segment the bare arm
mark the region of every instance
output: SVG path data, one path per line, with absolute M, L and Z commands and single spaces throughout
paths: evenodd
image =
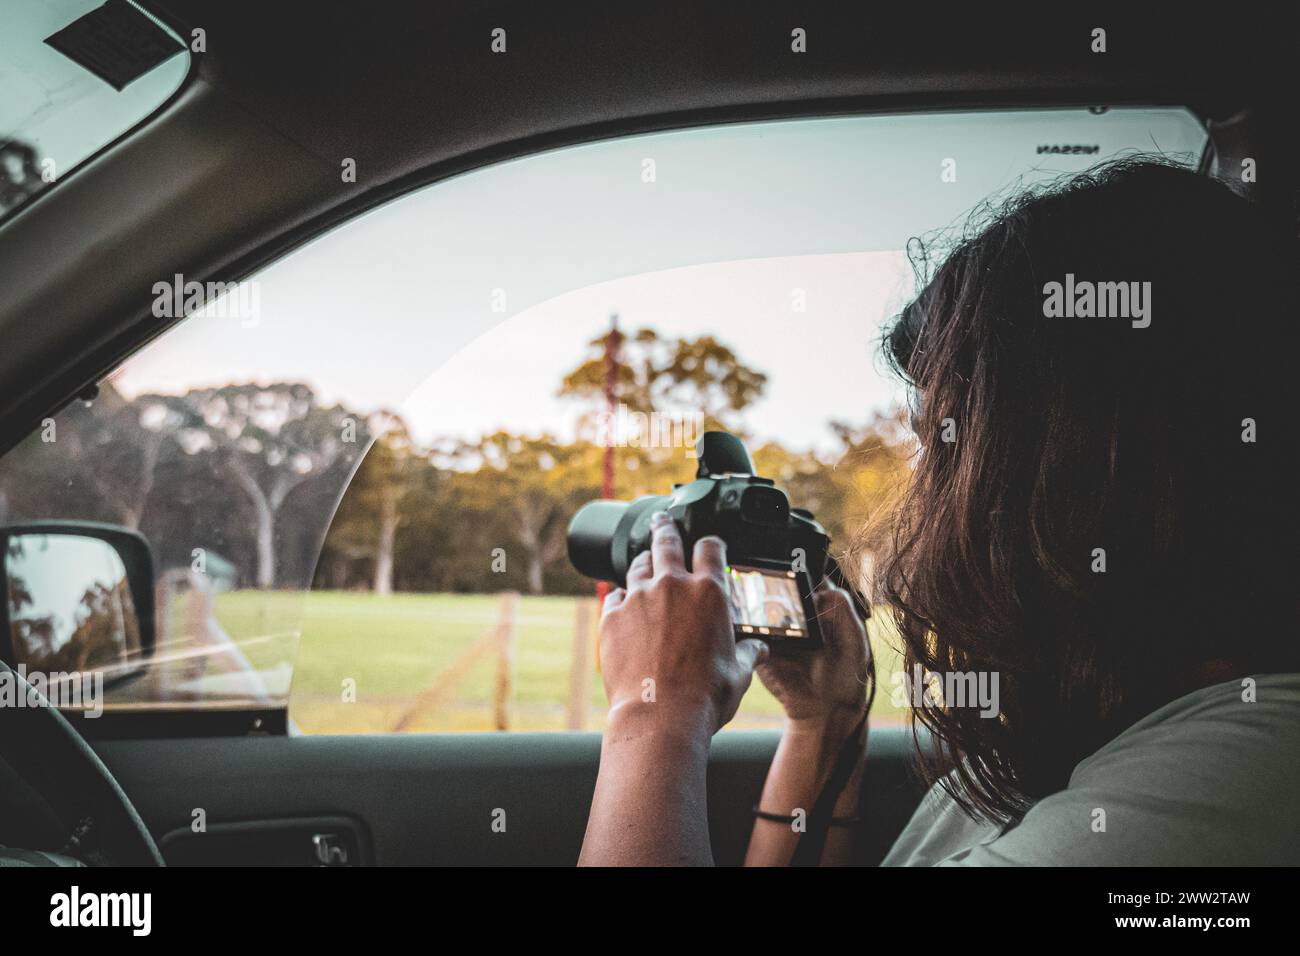
M 600 638 L 603 679 L 611 706 L 594 798 L 579 862 L 583 865 L 709 865 L 713 862 L 707 825 L 706 770 L 711 735 L 732 717 L 751 680 L 754 666 L 767 655 L 766 645 L 754 640 L 735 641 L 726 589 L 724 544 L 717 538 L 702 538 L 694 548 L 692 572 L 686 572 L 681 538 L 670 520 L 660 514 L 653 523 L 652 550 L 638 556 L 629 569 L 627 590 L 612 591 L 603 609 Z
M 707 822 L 705 779 L 710 733 L 688 728 L 657 728 L 648 720 L 626 713 L 612 716 L 602 744 L 599 775 L 579 864 L 604 866 L 713 865 Z
M 776 815 L 793 816 L 798 809 L 806 816 L 826 785 L 846 736 L 852 731 L 820 726 L 803 726 L 789 722 L 783 735 L 767 777 L 759 804 L 762 810 Z M 784 866 L 790 863 L 802 834 L 792 823 L 756 818 L 745 861 L 746 866 Z M 823 866 L 848 865 L 851 856 L 853 829 L 833 825 L 828 832 L 821 860 Z M 864 746 L 851 776 L 835 805 L 833 816 L 844 819 L 854 817 L 858 810 L 865 753 Z
M 866 633 L 847 593 L 833 587 L 816 594 L 819 622 L 826 646 L 817 655 L 801 658 L 771 658 L 759 667 L 760 678 L 788 712 L 786 725 L 758 805 L 766 813 L 792 817 L 800 810 L 805 819 L 827 784 L 842 748 L 858 727 L 866 707 L 870 653 Z M 790 863 L 803 832 L 791 823 L 756 818 L 745 863 L 754 866 L 784 866 Z M 857 814 L 866 749 L 864 732 L 855 767 L 834 808 L 833 816 L 848 819 Z M 853 829 L 835 826 L 829 830 L 821 859 L 821 865 L 846 865 L 851 857 Z

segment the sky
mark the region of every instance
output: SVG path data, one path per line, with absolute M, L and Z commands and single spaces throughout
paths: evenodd
M 571 370 L 585 354 L 578 347 L 606 331 L 610 313 L 618 312 L 620 328 L 627 333 L 650 326 L 662 336 L 714 335 L 730 346 L 747 365 L 771 376 L 763 397 L 745 412 L 745 421 L 757 439 L 777 438 L 801 447 L 826 446 L 828 417 L 857 422 L 903 399 L 901 384 L 883 373 L 875 359 L 880 324 L 912 275 L 904 257 L 896 253 L 847 253 L 802 257 L 783 257 L 683 267 L 589 286 L 537 306 L 488 330 L 454 355 L 413 392 L 402 408 L 419 433 L 467 438 L 503 427 L 546 425 L 567 438 L 583 405 L 556 395 L 560 370 Z M 796 292 L 802 290 L 804 312 L 794 312 Z
M 1176 108 L 861 116 L 734 125 L 651 134 L 556 150 L 470 172 L 408 194 L 337 228 L 257 273 L 255 308 L 243 314 L 193 316 L 128 361 L 114 379 L 127 395 L 236 382 L 306 381 L 328 401 L 341 400 L 361 412 L 385 408 L 402 411 L 421 440 L 473 436 L 496 429 L 566 436 L 579 409 L 554 397 L 561 380 L 617 311 L 625 331 L 649 326 L 666 335 L 715 335 L 770 379 L 766 396 L 745 415 L 750 432 L 798 448 L 827 448 L 830 419 L 859 423 L 901 399 L 901 391 L 874 356 L 880 329 L 913 289 L 904 249 L 913 237 L 931 238 L 959 225 L 981 201 L 1136 150 L 1157 151 L 1194 163 L 1206 138 L 1193 116 Z M 1041 154 L 1041 145 L 1096 144 L 1093 156 Z M 800 291 L 807 309 L 793 307 Z

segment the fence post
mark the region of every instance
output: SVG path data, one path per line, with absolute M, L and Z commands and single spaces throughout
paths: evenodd
M 202 576 L 188 569 L 171 568 L 158 575 L 155 590 L 155 649 L 149 672 L 155 698 L 166 701 L 176 699 L 180 693 L 180 688 L 199 679 L 204 675 L 208 661 L 203 654 L 193 652 L 206 645 L 213 600 L 209 585 Z M 184 600 L 183 618 L 179 617 L 175 604 L 178 599 Z M 175 633 L 174 624 L 179 625 L 179 634 Z
M 157 576 L 155 584 L 155 638 L 156 646 L 166 645 L 171 639 L 171 627 L 170 612 L 175 590 L 174 583 L 174 575 L 164 572 Z
M 593 643 L 596 603 L 592 598 L 578 597 L 575 602 L 575 624 L 569 685 L 569 695 L 566 710 L 566 730 L 584 730 L 589 706 L 591 670 L 591 651 Z
M 152 685 L 151 696 L 156 700 L 172 700 L 169 665 L 163 655 L 171 651 L 170 645 L 173 639 L 171 624 L 172 605 L 175 597 L 175 573 L 166 571 L 157 576 L 155 587 L 155 637 L 154 660 L 149 664 L 146 678 Z
M 509 708 L 511 697 L 511 685 L 516 643 L 515 613 L 519 595 L 513 592 L 502 592 L 499 597 L 497 640 L 498 649 L 494 708 L 496 729 L 500 731 L 508 730 L 510 719 Z
M 190 641 L 197 647 L 204 647 L 210 644 L 209 631 L 209 623 L 213 615 L 213 596 L 211 586 L 202 576 L 191 571 L 187 576 L 189 587 L 187 593 L 187 605 L 186 610 L 189 618 L 187 633 Z M 206 673 L 211 662 L 209 654 L 197 655 L 194 662 L 197 670 L 196 678 L 200 678 Z

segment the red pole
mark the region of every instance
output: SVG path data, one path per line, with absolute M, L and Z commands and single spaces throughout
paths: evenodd
M 607 413 L 612 423 L 616 414 L 616 401 L 618 354 L 620 339 L 617 314 L 612 314 L 610 330 L 605 340 L 605 375 L 604 392 Z M 614 444 L 611 440 L 606 446 L 604 453 L 604 466 L 602 486 L 602 498 L 611 499 L 614 494 Z
M 605 338 L 604 351 L 605 373 L 604 394 L 609 427 L 605 431 L 608 440 L 604 449 L 601 498 L 611 500 L 614 496 L 614 452 L 613 427 L 616 415 L 618 355 L 621 338 L 618 328 L 618 316 L 615 312 L 611 317 L 610 331 Z M 608 582 L 598 582 L 596 589 L 598 601 L 602 603 L 610 589 Z

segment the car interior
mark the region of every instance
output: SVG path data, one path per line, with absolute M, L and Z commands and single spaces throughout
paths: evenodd
M 1108 25 L 1100 14 L 962 14 L 761 2 L 627 6 L 516 2 L 262 4 L 223 0 L 138 0 L 129 6 L 183 44 L 189 64 L 173 92 L 0 220 L 0 452 L 8 452 L 69 409 L 95 399 L 114 369 L 167 336 L 182 316 L 157 316 L 155 284 L 179 274 L 205 282 L 239 282 L 422 190 L 569 148 L 747 124 L 1048 110 L 1178 110 L 1203 140 L 1195 168 L 1240 183 L 1243 194 L 1300 220 L 1294 58 L 1266 22 L 1183 11 Z M 578 860 L 600 756 L 599 730 L 309 733 L 281 694 L 201 709 L 133 702 L 93 720 L 71 710 L 0 708 L 0 845 L 95 861 L 146 865 L 572 865 Z M 708 781 L 710 834 L 717 863 L 739 865 L 779 730 L 765 726 L 722 731 L 712 743 Z M 922 797 L 913 728 L 903 720 L 871 729 L 855 864 L 878 865 Z M 134 652 L 146 662 L 157 639 L 150 587 L 135 587 L 160 572 L 157 541 L 102 532 L 126 563 L 140 625 Z M 465 239 L 464 261 L 448 260 L 451 273 L 494 255 L 515 261 L 557 225 L 548 212 L 514 222 L 499 209 L 499 235 Z M 601 223 L 551 294 L 618 275 L 620 240 Z M 58 535 L 60 514 L 9 514 L 0 509 L 0 536 Z M 361 354 L 349 329 L 323 323 L 310 333 L 330 351 Z M 66 23 L 104 5 L 74 1 L 59 8 Z M 510 810 L 508 837 L 488 825 L 496 807 Z M 385 640 L 382 625 L 357 638 L 358 653 Z M 808 54 L 791 55 L 791 28 L 805 30 Z M 77 835 L 86 818 L 99 821 L 95 847 Z M 6 665 L 19 666 L 11 640 L 0 646 Z M 1104 55 L 1092 49 L 1098 27 L 1107 29 Z M 423 343 L 412 342 L 406 361 L 419 366 Z M 499 28 L 508 52 L 493 53 Z M 356 313 L 357 329 L 378 320 Z

